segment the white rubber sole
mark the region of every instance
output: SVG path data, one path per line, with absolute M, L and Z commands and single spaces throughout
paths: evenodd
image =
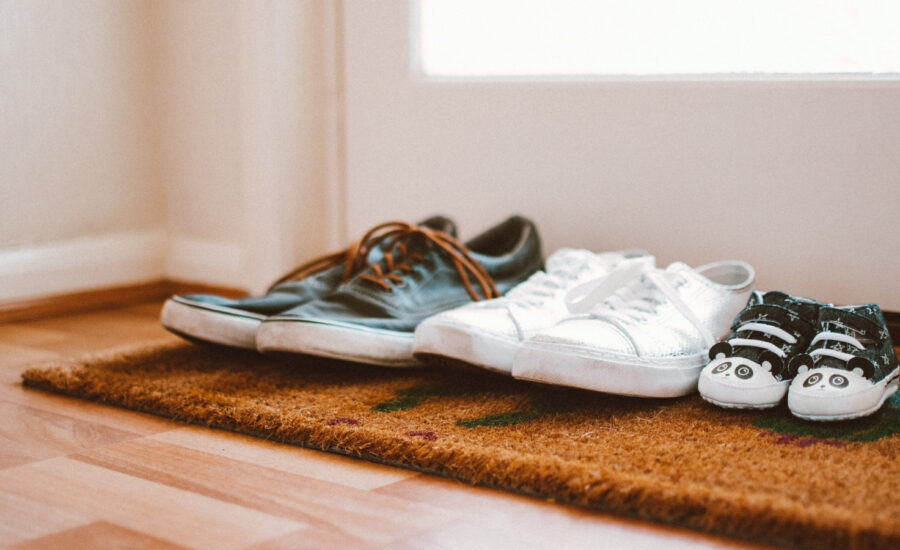
M 191 301 L 177 296 L 166 301 L 161 312 L 161 324 L 167 329 L 180 335 L 212 343 L 245 349 L 256 349 L 256 332 L 265 316 L 234 309 Z
M 868 416 L 879 410 L 887 399 L 897 392 L 900 379 L 900 369 L 896 369 L 879 383 L 866 390 L 846 396 L 836 396 L 832 394 L 820 396 L 815 396 L 812 391 L 802 393 L 791 390 L 788 395 L 788 406 L 794 416 L 808 421 L 835 421 L 848 420 Z
M 749 410 L 760 410 L 776 407 L 781 401 L 769 404 L 743 404 L 720 401 L 718 401 L 708 396 L 701 394 L 702 399 L 707 402 L 722 408 L 730 409 Z
M 639 357 L 605 354 L 592 348 L 530 342 L 525 342 L 514 361 L 513 376 L 518 379 L 579 388 L 607 393 L 641 397 L 677 397 L 696 393 L 699 374 L 709 360 L 705 353 L 675 359 L 643 360 Z
M 751 388 L 745 388 L 724 384 L 701 373 L 698 382 L 698 391 L 704 400 L 720 407 L 738 409 L 762 409 L 775 407 L 782 401 L 787 393 L 791 381 L 785 381 L 767 386 Z
M 302 319 L 285 319 L 271 318 L 261 324 L 256 334 L 256 348 L 262 352 L 278 351 L 304 354 L 381 366 L 399 368 L 417 367 L 422 364 L 412 356 L 413 346 L 413 334 L 362 327 L 357 325 Z
M 513 361 L 522 344 L 517 340 L 506 339 L 451 323 L 430 321 L 426 320 L 415 331 L 413 355 L 435 355 L 463 362 L 490 371 L 508 375 L 512 375 Z

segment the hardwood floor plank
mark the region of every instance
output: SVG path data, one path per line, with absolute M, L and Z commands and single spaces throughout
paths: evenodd
M 0 469 L 16 466 L 30 462 L 87 450 L 96 447 L 139 437 L 138 434 L 74 418 L 64 415 L 0 400 L 0 418 L 5 419 L 0 425 Z
M 0 505 L 22 497 L 41 506 L 20 510 L 19 520 L 27 524 L 51 521 L 56 513 L 69 514 L 73 511 L 92 521 L 103 520 L 142 533 L 164 538 L 193 548 L 228 549 L 242 548 L 306 527 L 304 522 L 277 517 L 231 503 L 67 458 L 55 458 L 0 471 Z M 177 464 L 162 465 L 175 468 Z
M 253 464 L 344 486 L 367 490 L 373 489 L 419 475 L 412 471 L 378 464 L 336 454 L 272 442 L 241 434 L 218 431 L 196 426 L 188 426 L 153 435 L 152 439 Z
M 381 546 L 364 539 L 350 535 L 344 532 L 321 526 L 314 526 L 250 546 L 247 550 L 295 550 L 352 549 L 359 550 Z M 387 544 L 391 547 L 398 543 L 393 541 Z
M 21 381 L 21 374 L 30 364 L 60 359 L 64 357 L 62 353 L 44 350 L 39 348 L 33 348 L 28 346 L 11 344 L 0 341 L 0 386 L 20 385 Z
M 46 350 L 36 347 L 7 343 L 0 340 L 0 372 L 5 380 L 7 376 L 11 379 L 18 380 L 22 368 L 28 364 L 52 360 L 62 358 L 65 354 Z
M 73 343 L 77 341 L 73 336 L 65 331 L 55 330 L 38 326 L 32 322 L 27 323 L 16 323 L 0 325 L 0 342 L 16 346 L 52 352 L 54 347 L 67 343 Z
M 63 548 L 70 550 L 88 550 L 100 548 L 107 550 L 183 550 L 187 547 L 156 537 L 104 521 L 98 521 L 89 524 L 76 527 L 14 545 L 10 550 L 52 550 Z
M 20 323 L 0 325 L 0 341 L 62 353 L 69 358 L 123 345 L 129 342 L 149 342 L 178 340 L 175 336 L 165 330 L 157 321 L 144 316 L 119 310 L 86 313 L 81 315 L 44 319 Z
M 5 548 L 14 544 L 42 537 L 88 523 L 90 519 L 84 514 L 71 508 L 49 505 L 39 500 L 30 499 L 24 496 L 6 491 L 2 481 L 0 483 L 0 547 Z
M 140 435 L 148 435 L 178 428 L 183 425 L 169 419 L 146 413 L 142 413 L 99 403 L 83 400 L 25 387 L 18 383 L 7 385 L 0 384 L 0 400 L 7 401 L 45 411 L 54 412 L 76 419 L 125 430 Z
M 418 502 L 424 502 L 465 516 L 468 522 L 514 534 L 528 533 L 528 541 L 544 544 L 548 547 L 596 547 L 599 541 L 619 541 L 609 544 L 609 548 L 649 548 L 655 550 L 663 544 L 667 548 L 752 549 L 771 549 L 771 546 L 753 544 L 675 527 L 615 516 L 597 511 L 544 501 L 532 497 L 481 487 L 473 486 L 449 479 L 424 475 L 379 488 L 376 492 Z M 455 538 L 462 527 L 446 526 L 447 531 L 442 536 L 435 530 L 435 539 L 426 541 L 438 548 L 445 548 L 442 537 Z M 489 540 L 493 535 L 486 531 Z
M 376 542 L 388 542 L 400 535 L 442 524 L 451 519 L 442 511 L 428 505 L 315 479 L 147 438 L 95 449 L 72 458 L 94 465 L 226 502 L 261 511 L 270 515 L 294 519 L 311 526 L 321 527 Z
M 126 312 L 130 314 L 134 314 L 146 318 L 151 319 L 158 323 L 162 308 L 162 303 L 154 301 L 153 302 L 149 302 L 131 305 L 120 309 L 119 311 Z
M 539 541 L 529 539 L 529 533 L 507 531 L 491 524 L 477 523 L 467 520 L 458 520 L 448 525 L 417 534 L 391 545 L 381 547 L 381 550 L 417 550 L 425 548 L 435 550 L 470 550 L 474 549 L 507 550 L 548 550 L 560 548 L 576 548 L 561 544 L 545 544 Z M 605 546 L 605 541 L 598 539 L 591 545 L 582 548 L 597 548 L 604 544 L 603 548 L 620 548 L 614 545 Z
M 134 328 L 128 325 L 141 326 L 142 332 L 156 332 L 156 328 L 164 334 L 168 333 L 157 323 L 147 323 L 147 316 L 139 313 L 135 313 L 129 308 L 119 308 L 111 310 L 94 311 L 73 316 L 50 317 L 17 324 L 28 326 L 32 328 L 77 334 L 98 335 L 97 330 L 113 330 Z

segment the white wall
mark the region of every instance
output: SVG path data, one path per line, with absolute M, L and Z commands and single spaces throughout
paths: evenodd
M 900 310 L 896 279 L 900 263 L 900 82 L 670 82 L 429 80 L 417 75 L 412 63 L 409 2 L 397 1 L 375 3 L 347 2 L 345 22 L 348 228 L 351 235 L 384 218 L 416 218 L 438 211 L 457 216 L 466 237 L 516 211 L 537 219 L 548 251 L 561 246 L 582 246 L 597 250 L 642 247 L 656 254 L 662 264 L 681 259 L 695 265 L 725 258 L 743 258 L 757 267 L 761 289 L 777 288 L 838 303 L 877 302 L 889 309 Z
M 323 252 L 327 239 L 323 136 L 325 131 L 324 107 L 328 104 L 324 48 L 329 3 L 276 0 L 263 3 L 165 0 L 156 3 L 158 51 L 156 89 L 159 100 L 160 166 L 167 197 L 166 224 L 171 239 L 165 274 L 178 279 L 239 286 L 260 290 L 303 258 Z
M 164 198 L 156 182 L 155 139 L 152 122 L 154 102 L 148 69 L 151 40 L 147 25 L 149 3 L 100 0 L 69 2 L 60 0 L 0 1 L 0 282 L 0 299 L 61 291 L 82 285 L 99 286 L 151 279 L 161 275 L 164 233 L 161 222 Z
M 7 0 L 0 3 L 0 301 L 169 277 L 260 290 L 290 266 L 333 245 L 330 225 L 336 206 L 325 184 L 330 120 L 327 115 L 336 103 L 332 68 L 334 3 L 284 0 L 262 2 L 153 0 L 121 1 Z
M 566 244 L 601 250 L 637 246 L 652 250 L 663 263 L 679 259 L 695 264 L 727 257 L 744 258 L 758 267 L 760 284 L 838 302 L 875 301 L 890 309 L 900 309 L 894 274 L 899 271 L 900 93 L 899 83 L 509 82 L 427 81 L 410 69 L 408 2 L 152 0 L 120 1 L 0 0 L 0 301 L 165 277 L 258 289 L 300 260 L 338 247 L 375 222 L 398 218 L 416 219 L 439 211 L 457 217 L 466 237 L 516 211 L 537 219 L 549 250 Z

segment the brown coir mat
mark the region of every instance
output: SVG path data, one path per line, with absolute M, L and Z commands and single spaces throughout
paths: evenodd
M 896 396 L 875 417 L 846 423 L 813 424 L 793 419 L 785 408 L 764 412 L 734 412 L 717 409 L 694 396 L 675 400 L 636 399 L 524 383 L 488 374 L 450 369 L 390 370 L 299 356 L 271 358 L 251 353 L 179 344 L 144 348 L 28 370 L 23 376 L 27 385 L 200 424 L 369 459 L 569 503 L 752 540 L 806 548 L 900 548 L 900 400 Z

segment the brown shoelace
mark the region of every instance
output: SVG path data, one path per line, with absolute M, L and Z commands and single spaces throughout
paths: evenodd
M 403 279 L 393 271 L 411 272 L 412 266 L 406 263 L 407 259 L 420 261 L 424 259 L 422 255 L 414 252 L 410 253 L 405 243 L 400 241 L 417 235 L 436 246 L 450 257 L 470 297 L 476 301 L 482 299 L 475 291 L 469 276 L 470 272 L 481 289 L 484 300 L 499 296 L 492 279 L 480 263 L 475 260 L 465 246 L 444 232 L 399 221 L 393 221 L 378 225 L 371 229 L 361 238 L 353 242 L 347 249 L 318 257 L 297 267 L 274 282 L 270 287 L 293 280 L 300 280 L 340 264 L 344 264 L 343 282 L 349 280 L 351 276 L 369 266 L 375 275 L 365 274 L 362 278 L 375 284 L 387 291 L 392 291 L 388 281 L 400 284 Z M 372 249 L 390 238 L 383 260 L 387 269 L 381 269 L 380 262 L 369 265 L 367 259 Z M 395 250 L 400 254 L 395 258 L 394 254 Z
M 374 283 L 387 291 L 393 290 L 389 282 L 402 283 L 402 277 L 394 271 L 409 273 L 414 268 L 405 261 L 410 260 L 421 261 L 425 258 L 419 253 L 409 251 L 405 242 L 417 237 L 436 247 L 450 258 L 470 297 L 475 301 L 494 298 L 499 296 L 493 280 L 481 264 L 473 258 L 467 248 L 453 237 L 443 232 L 402 222 L 387 222 L 374 227 L 362 239 L 361 253 L 365 252 L 363 259 L 367 258 L 369 251 L 384 241 L 388 241 L 382 262 L 378 262 L 369 266 L 374 273 L 362 275 L 361 279 Z M 472 277 L 480 288 L 481 297 L 476 291 L 472 283 Z M 380 267 L 383 261 L 385 268 Z
M 301 280 L 322 271 L 343 263 L 345 267 L 341 282 L 346 282 L 355 273 L 365 267 L 365 260 L 371 248 L 367 247 L 364 238 L 353 242 L 347 249 L 315 258 L 299 266 L 286 274 L 270 285 L 270 289 L 282 283 L 294 280 Z

